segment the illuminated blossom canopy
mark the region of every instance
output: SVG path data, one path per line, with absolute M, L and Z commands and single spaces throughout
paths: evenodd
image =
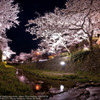
M 36 34 L 37 38 L 36 39 L 40 38 L 42 39 L 40 44 L 38 45 L 41 47 L 43 51 L 51 53 L 55 53 L 60 51 L 64 48 L 66 48 L 67 51 L 70 52 L 68 48 L 68 46 L 76 44 L 80 42 L 82 40 L 78 39 L 78 38 L 82 37 L 81 35 L 79 36 L 78 34 L 74 35 L 73 36 L 74 32 L 73 34 L 74 31 L 69 34 L 70 30 L 67 29 L 67 26 L 68 22 L 66 18 L 66 16 L 59 15 L 59 17 L 57 14 L 53 13 L 46 13 L 45 16 L 41 17 L 36 18 L 38 19 L 33 20 L 29 20 L 29 24 L 27 25 L 36 24 L 38 25 L 33 25 L 33 27 L 29 27 L 26 31 L 30 32 L 32 34 Z M 73 37 L 77 37 L 77 38 L 77 39 L 75 38 Z
M 25 30 L 31 33 L 29 34 L 36 34 L 37 38 L 36 39 L 40 38 L 42 39 L 39 45 L 41 48 L 45 49 L 45 51 L 53 53 L 63 49 L 64 48 L 70 52 L 68 48 L 69 46 L 73 46 L 73 45 L 77 44 L 85 39 L 89 41 L 90 47 L 91 50 L 92 48 L 92 40 L 93 36 L 94 36 L 98 33 L 100 24 L 100 17 L 99 19 L 100 11 L 100 1 L 98 0 L 68 0 L 70 1 L 66 2 L 66 9 L 63 9 L 55 8 L 54 13 L 47 13 L 43 16 L 39 16 L 39 17 L 33 20 L 29 20 L 27 25 L 25 25 L 29 27 Z
M 17 14 L 18 16 L 19 10 L 18 4 L 14 4 L 13 2 L 15 1 L 11 0 L 0 0 L 0 49 L 2 50 L 3 54 L 3 58 L 8 58 L 6 57 L 10 58 L 11 54 L 15 53 L 11 50 L 10 51 L 10 47 L 8 45 L 9 40 L 10 41 L 7 37 L 6 34 L 6 30 L 11 28 L 13 25 L 14 27 L 19 24 L 18 18 Z
M 66 16 L 67 15 L 69 25 L 68 25 L 70 30 L 72 30 L 76 31 L 76 35 L 78 33 L 80 33 L 82 36 L 87 35 L 86 39 L 88 39 L 90 48 L 91 49 L 93 48 L 92 44 L 93 46 L 92 40 L 93 36 L 97 36 L 95 35 L 100 34 L 100 16 L 99 18 L 100 14 L 100 0 L 68 0 L 70 1 L 66 2 L 66 9 L 62 9 L 62 13 Z

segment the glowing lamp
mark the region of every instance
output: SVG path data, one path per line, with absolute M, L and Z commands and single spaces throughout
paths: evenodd
M 40 85 L 37 84 L 35 88 L 37 89 L 35 90 L 40 90 Z
M 63 60 L 62 62 L 61 60 L 60 65 L 64 66 L 66 64 Z
M 53 56 L 49 56 L 49 59 L 54 59 L 54 57 Z
M 36 52 L 37 55 L 40 55 L 40 52 Z
M 8 59 L 7 58 L 6 56 L 2 56 L 2 59 L 3 61 Z

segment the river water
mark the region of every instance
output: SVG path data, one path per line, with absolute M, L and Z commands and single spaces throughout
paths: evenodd
M 47 89 L 46 92 L 53 94 L 57 94 L 55 95 L 53 95 L 47 99 L 47 98 L 43 100 L 100 100 L 100 85 L 99 83 L 87 82 L 89 83 L 85 83 L 77 86 L 65 92 L 63 92 L 64 90 L 64 86 L 62 85 L 61 84 L 60 89 L 54 88 Z M 19 81 L 29 85 L 33 88 L 36 88 L 34 89 L 39 90 L 44 83 L 43 81 L 38 81 L 38 83 L 36 83 L 32 81 L 32 82 L 27 79 L 23 74 L 21 69 L 16 69 L 16 76 L 19 80 Z M 40 93 L 36 92 L 41 96 L 42 94 L 42 96 L 46 93 L 42 92 L 44 93 L 40 92 L 42 93 L 38 92 Z M 36 87 L 33 87 L 34 86 Z

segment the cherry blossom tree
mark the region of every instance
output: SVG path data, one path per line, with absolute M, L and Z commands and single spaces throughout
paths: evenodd
M 40 38 L 42 39 L 39 45 L 41 47 L 47 51 L 48 52 L 56 52 L 64 48 L 66 48 L 66 49 L 69 53 L 70 51 L 68 48 L 69 46 L 73 46 L 73 45 L 77 44 L 85 39 L 89 41 L 90 49 L 92 49 L 93 48 L 92 43 L 92 39 L 94 35 L 98 32 L 100 23 L 100 17 L 99 19 L 100 12 L 99 14 L 100 8 L 100 1 L 98 0 L 85 0 L 87 1 L 81 0 L 68 0 L 68 2 L 66 2 L 66 9 L 63 9 L 55 8 L 54 13 L 47 13 L 43 16 L 39 16 L 39 17 L 33 20 L 29 20 L 27 25 L 25 25 L 29 27 L 25 30 L 31 33 L 29 34 L 36 34 L 37 38 L 36 39 Z
M 13 4 L 14 1 L 12 0 L 0 0 L 0 34 L 5 33 L 6 29 L 10 29 L 11 27 L 16 25 L 17 24 L 18 26 L 19 23 L 18 18 L 17 14 L 18 16 L 19 10 L 18 4 Z
M 68 23 L 69 24 L 68 27 L 71 31 L 72 30 L 78 31 L 74 34 L 80 33 L 82 36 L 87 35 L 86 39 L 88 39 L 90 48 L 91 49 L 94 47 L 92 46 L 93 44 L 92 42 L 93 36 L 97 35 L 100 31 L 100 16 L 99 18 L 100 14 L 100 0 L 68 0 L 70 1 L 66 2 L 66 9 L 62 9 L 62 13 L 66 16 L 67 15 L 68 20 L 69 18 Z
M 18 17 L 19 9 L 18 4 L 14 4 L 14 1 L 12 0 L 0 0 L 0 47 L 3 53 L 5 59 L 5 57 L 8 57 L 9 58 L 12 53 L 14 53 L 11 49 L 10 51 L 10 47 L 8 45 L 9 40 L 6 35 L 6 30 L 11 28 L 13 25 L 14 27 L 19 24 Z
M 4 37 L 0 36 L 0 49 L 1 49 L 3 53 L 2 58 L 2 60 L 6 60 L 8 56 L 8 58 L 9 58 L 11 54 L 15 53 L 11 51 L 9 45 L 8 47 L 8 42 L 11 40 L 7 39 L 6 35 L 5 37 L 3 36 Z
M 66 49 L 70 54 L 70 50 L 67 48 L 71 45 L 74 45 L 80 42 L 81 41 L 83 40 L 79 39 L 81 36 L 82 38 L 82 36 L 78 34 L 74 35 L 73 35 L 75 31 L 71 32 L 73 31 L 69 32 L 71 31 L 67 29 L 68 23 L 68 19 L 66 19 L 66 16 L 62 16 L 59 11 L 58 13 L 56 9 L 55 12 L 56 13 L 46 13 L 45 16 L 43 16 L 39 17 L 34 20 L 29 20 L 27 25 L 25 26 L 29 26 L 26 31 L 30 32 L 32 34 L 36 34 L 37 38 L 36 39 L 40 38 L 42 39 L 40 44 L 39 45 L 42 49 L 43 50 L 46 52 L 53 53 L 55 53 L 62 50 L 62 49 Z M 30 25 L 31 25 L 33 24 L 33 25 L 31 28 Z M 78 38 L 75 38 L 76 37 Z

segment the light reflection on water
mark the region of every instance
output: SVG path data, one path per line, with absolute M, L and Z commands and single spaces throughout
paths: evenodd
M 63 92 L 64 90 L 64 85 L 60 85 L 60 91 Z
M 19 80 L 22 82 L 25 82 L 25 76 L 21 75 L 23 76 L 19 76 Z
M 16 75 L 18 75 L 18 68 L 16 71 Z
M 22 82 L 28 84 L 34 89 L 36 90 L 34 91 L 43 91 L 41 90 L 45 91 L 44 90 L 47 92 L 48 91 L 52 94 L 57 94 L 64 91 L 64 85 L 60 85 L 60 89 L 51 87 L 52 88 L 49 88 L 45 85 L 44 87 L 44 82 L 42 81 L 37 81 L 37 83 L 33 82 L 34 81 L 31 82 L 24 76 L 22 71 L 18 69 L 16 69 L 16 74 L 20 82 Z M 39 84 L 40 84 L 40 85 L 39 86 Z

